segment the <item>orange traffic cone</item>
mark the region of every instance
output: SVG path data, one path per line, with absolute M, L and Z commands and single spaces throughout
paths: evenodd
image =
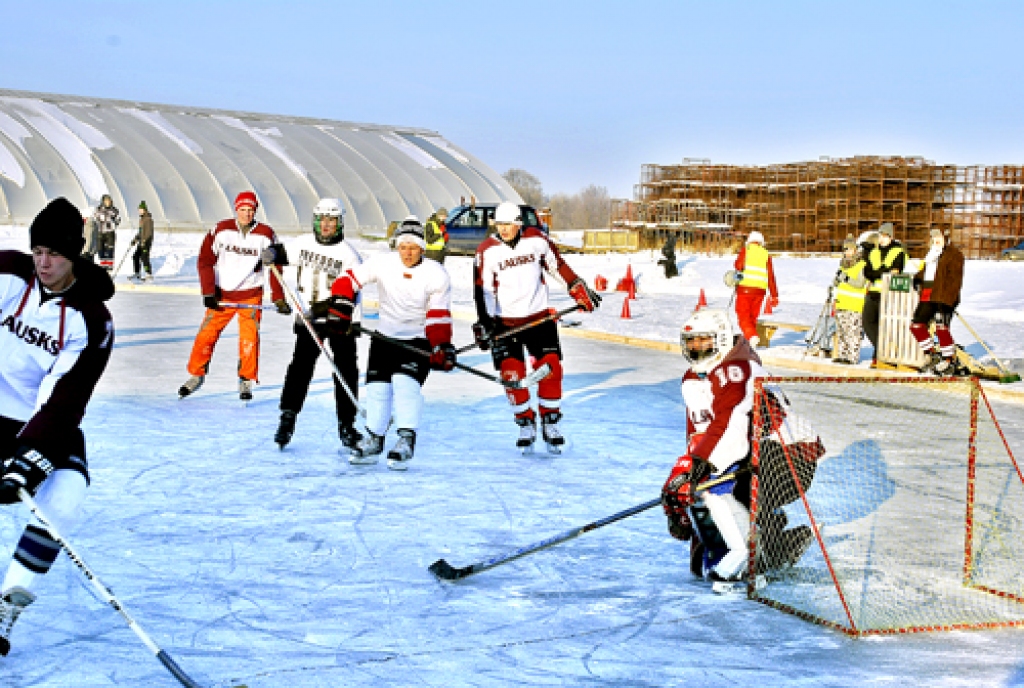
M 630 305 L 629 307 L 630 300 L 628 296 L 623 300 L 623 306 L 620 317 L 623 319 L 631 319 Z
M 635 290 L 635 282 L 631 268 L 631 264 L 627 264 L 627 269 L 625 279 L 625 284 L 629 299 L 636 299 Z
M 707 303 L 705 295 L 703 288 L 700 291 L 700 292 L 697 304 L 696 304 L 694 312 L 698 312 L 702 307 L 707 307 Z
M 766 298 L 765 307 L 763 313 L 765 315 L 769 315 L 773 314 L 772 301 L 771 297 Z

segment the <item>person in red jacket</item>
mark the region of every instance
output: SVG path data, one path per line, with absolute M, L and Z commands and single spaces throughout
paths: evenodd
M 759 231 L 752 231 L 735 262 L 735 310 L 740 328 L 745 337 L 755 349 L 759 343 L 756 326 L 767 293 L 769 301 L 772 308 L 777 307 L 779 302 L 777 289 L 772 261 L 765 247 L 765 239 Z
M 256 308 L 223 308 L 220 301 L 256 306 L 262 304 L 264 291 L 264 266 L 271 263 L 284 266 L 287 262 L 285 252 L 272 227 L 254 220 L 258 202 L 252 190 L 239 193 L 235 201 L 236 218 L 220 222 L 207 234 L 202 243 L 197 265 L 206 313 L 192 349 L 187 368 L 191 376 L 179 389 L 179 397 L 183 398 L 195 392 L 204 382 L 213 353 L 222 331 L 237 313 L 239 320 L 239 395 L 244 402 L 252 399 L 252 385 L 258 378 L 260 309 Z M 291 313 L 279 281 L 271 273 L 270 280 L 272 298 L 279 313 L 287 315 Z

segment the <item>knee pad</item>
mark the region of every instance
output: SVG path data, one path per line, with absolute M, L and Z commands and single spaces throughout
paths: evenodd
M 411 377 L 403 374 L 395 374 L 392 379 L 393 397 L 393 408 L 396 427 L 402 429 L 418 429 L 422 413 L 423 397 L 419 382 Z

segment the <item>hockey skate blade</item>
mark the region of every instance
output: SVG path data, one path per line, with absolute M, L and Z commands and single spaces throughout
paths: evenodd
M 469 575 L 472 571 L 472 567 L 457 568 L 453 567 L 444 559 L 440 559 L 429 566 L 428 570 L 438 578 L 442 580 L 447 580 L 451 581 L 460 579 Z
M 403 472 L 408 470 L 408 465 L 409 461 L 405 461 L 398 459 L 393 459 L 389 458 L 387 463 L 390 470 Z
M 379 454 L 365 456 L 361 456 L 349 453 L 348 459 L 349 465 L 362 466 L 376 465 L 379 460 Z
M 726 596 L 746 596 L 749 584 L 745 581 L 715 581 L 712 585 L 712 591 L 716 594 Z M 755 579 L 755 590 L 763 589 L 767 583 L 766 577 L 762 575 L 758 575 Z

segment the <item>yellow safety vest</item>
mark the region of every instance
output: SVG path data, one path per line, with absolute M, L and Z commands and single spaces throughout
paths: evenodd
M 875 271 L 884 268 L 886 273 L 891 269 L 897 258 L 903 251 L 902 246 L 890 245 L 884 258 L 882 256 L 882 248 L 876 247 L 871 251 L 868 259 L 872 267 Z M 880 278 L 870 283 L 870 291 L 875 292 L 881 292 L 882 279 Z
M 767 264 L 768 266 L 768 251 L 759 244 L 748 244 L 745 248 L 745 265 L 741 272 L 743 276 L 738 286 L 767 290 L 769 286 Z
M 862 260 L 852 266 L 840 269 L 850 280 L 846 282 L 840 282 L 836 289 L 835 309 L 862 313 L 867 291 L 867 285 L 863 280 L 863 272 L 866 265 L 866 261 Z M 862 282 L 862 286 L 858 287 L 853 285 L 858 281 Z
M 443 233 L 440 228 L 439 224 L 435 221 L 427 222 L 428 229 L 432 225 L 437 237 L 435 241 L 426 244 L 426 250 L 431 251 L 442 251 L 445 247 L 445 242 Z

